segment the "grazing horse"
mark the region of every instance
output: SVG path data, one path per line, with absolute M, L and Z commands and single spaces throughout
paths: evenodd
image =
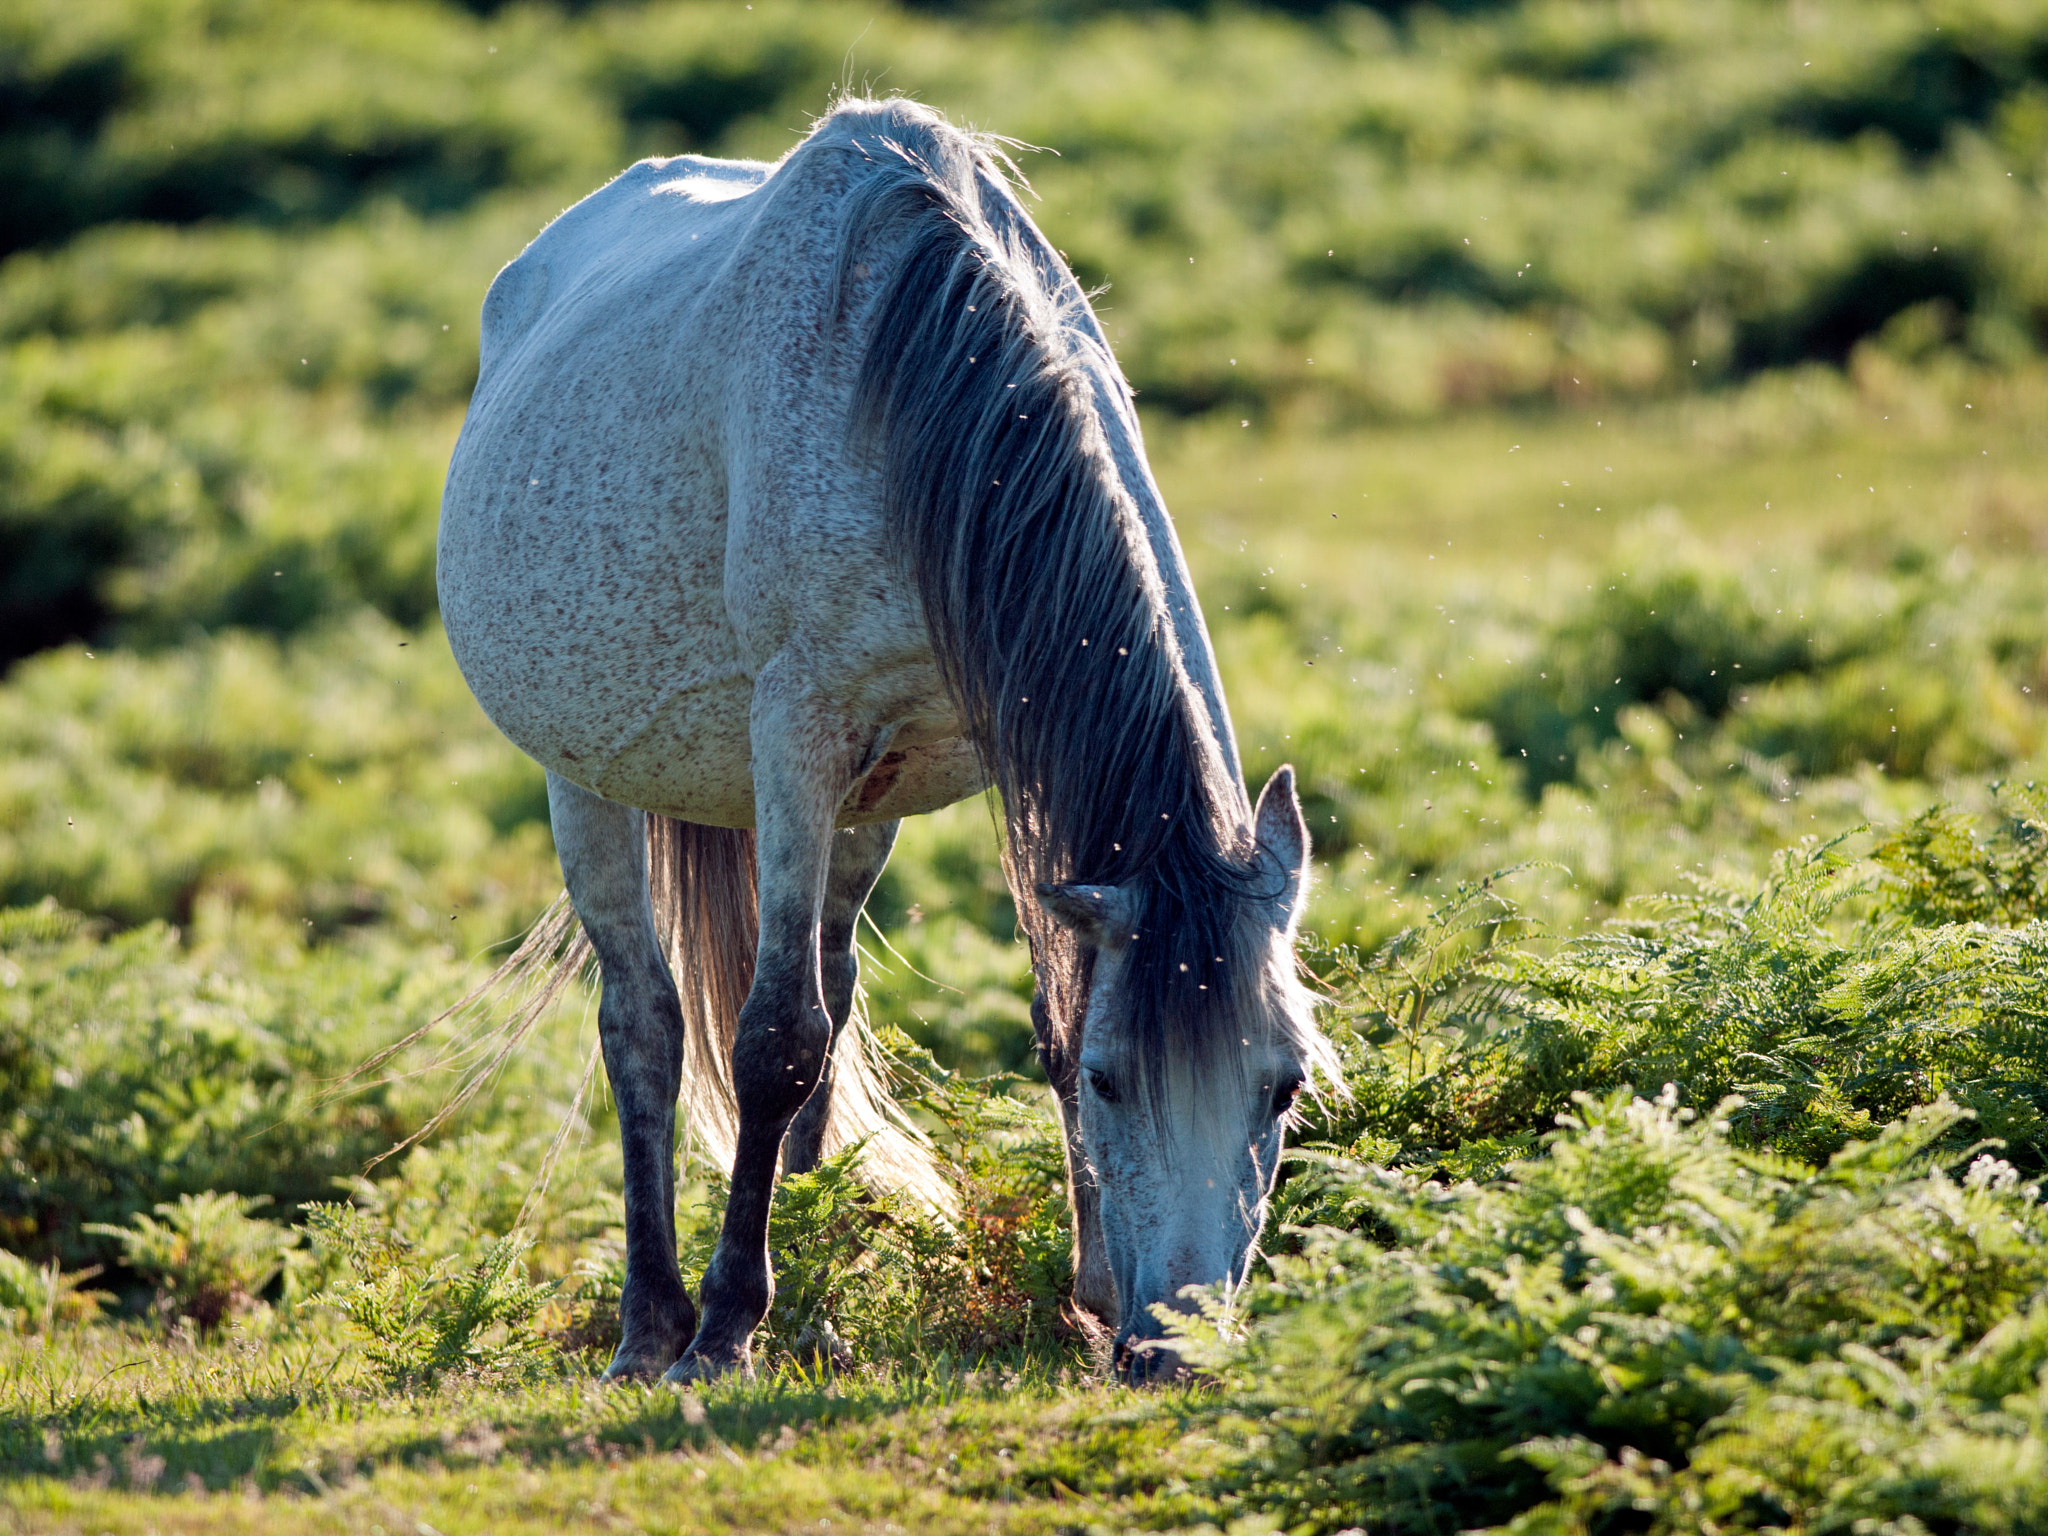
M 1239 1281 L 1260 1228 L 1294 1097 L 1330 1060 L 1292 956 L 1310 851 L 1289 768 L 1249 804 L 1214 660 L 1182 555 L 1145 460 L 1133 400 L 1082 291 L 1019 203 L 1006 157 L 921 105 L 847 100 L 776 165 L 685 157 L 641 162 L 558 217 L 494 281 L 484 305 L 480 378 L 449 471 L 439 535 L 439 590 L 447 634 L 467 682 L 498 727 L 547 768 L 550 813 L 570 901 L 601 966 L 600 1043 L 622 1126 L 627 1249 L 620 1343 L 607 1375 L 695 1379 L 751 1368 L 750 1341 L 774 1294 L 766 1230 L 776 1169 L 809 1170 L 830 1147 L 863 1138 L 871 1176 L 942 1190 L 852 1030 L 856 918 L 890 851 L 898 821 L 995 787 L 1005 823 L 1006 865 L 1036 972 L 1035 1035 L 1062 1119 L 1076 1223 L 1076 1300 L 1119 1326 L 1119 1360 L 1139 1379 L 1173 1368 L 1155 1309 L 1191 1285 Z M 679 1093 L 692 1129 L 732 1159 L 721 1234 L 693 1308 L 675 1258 L 673 1161 Z

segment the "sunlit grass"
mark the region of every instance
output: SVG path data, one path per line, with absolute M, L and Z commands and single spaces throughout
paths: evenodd
M 1734 557 L 1769 552 L 1862 561 L 1884 559 L 1903 541 L 1978 554 L 2032 554 L 2048 535 L 2048 373 L 1985 374 L 1959 365 L 1912 371 L 1871 347 L 1847 376 L 1824 368 L 1767 376 L 1726 392 L 1659 402 L 1582 403 L 1535 412 L 1472 413 L 1441 422 L 1364 426 L 1341 432 L 1246 428 L 1224 412 L 1191 423 L 1148 417 L 1153 463 L 1200 578 L 1252 563 L 1346 602 L 1371 596 L 1394 561 L 1402 579 L 1450 588 L 1459 578 L 1519 574 L 1544 583 L 1561 564 L 1604 558 L 1618 534 L 1660 513 L 1678 518 L 1692 536 Z
M 1063 1370 L 1031 1366 L 888 1368 L 828 1379 L 788 1369 L 757 1382 L 684 1390 L 660 1386 L 599 1387 L 581 1370 L 525 1388 L 458 1379 L 431 1393 L 383 1393 L 338 1332 L 309 1319 L 278 1338 L 240 1330 L 210 1344 L 166 1343 L 159 1331 L 109 1327 L 35 1340 L 0 1339 L 0 1452 L 15 1529 L 367 1531 L 543 1531 L 579 1521 L 652 1531 L 829 1530 L 835 1523 L 886 1531 L 1048 1530 L 1161 1508 L 1174 1480 L 1200 1473 L 1204 1456 L 1166 1421 L 1124 1412 L 1137 1400 Z

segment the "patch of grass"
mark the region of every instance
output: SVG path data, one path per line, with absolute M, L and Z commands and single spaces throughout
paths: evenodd
M 1191 1462 L 1172 1425 L 1130 1411 L 1132 1398 L 1064 1375 L 999 1371 L 873 1374 L 825 1381 L 789 1371 L 753 1386 L 596 1389 L 586 1378 L 505 1389 L 452 1379 L 438 1391 L 385 1394 L 356 1358 L 333 1366 L 332 1335 L 285 1346 L 234 1333 L 196 1349 L 101 1329 L 60 1354 L 15 1349 L 0 1365 L 0 1441 L 17 1529 L 105 1528 L 234 1529 L 264 1509 L 287 1530 L 366 1530 L 399 1514 L 446 1532 L 541 1529 L 610 1516 L 656 1530 L 817 1529 L 820 1518 L 920 1530 L 1049 1529 L 1107 1512 L 1198 1507 L 1171 1486 Z
M 208 1191 L 156 1206 L 155 1215 L 135 1214 L 128 1225 L 91 1224 L 85 1231 L 117 1240 L 128 1269 L 158 1282 L 157 1307 L 170 1318 L 189 1320 L 202 1334 L 216 1329 L 232 1314 L 249 1310 L 267 1286 L 287 1268 L 299 1236 L 252 1213 L 269 1203 L 267 1196 L 244 1197 Z
M 80 1271 L 64 1271 L 54 1260 L 39 1266 L 15 1254 L 0 1249 L 0 1326 L 15 1333 L 49 1332 L 59 1324 L 88 1323 L 99 1316 L 108 1294 L 87 1288 L 87 1283 L 99 1273 L 97 1268 Z
M 131 1217 L 213 1189 L 274 1201 L 281 1217 L 308 1201 L 324 1200 L 433 1112 L 445 1088 L 445 1074 L 414 1072 L 342 1098 L 329 1091 L 341 1074 L 445 1001 L 462 974 L 443 955 L 215 942 L 185 952 L 160 924 L 105 937 L 62 909 L 36 906 L 0 915 L 0 1185 L 5 1188 L 3 1239 L 11 1249 L 71 1266 L 117 1261 L 123 1248 L 93 1224 L 125 1229 Z M 501 1122 L 541 1141 L 517 1154 L 533 1168 L 574 1083 L 551 1082 L 545 1056 L 521 1060 L 468 1126 Z M 507 1162 L 511 1130 L 495 1143 L 465 1147 L 487 1177 Z
M 425 1263 L 412 1245 L 352 1206 L 338 1203 L 310 1207 L 305 1214 L 307 1230 L 341 1273 L 319 1294 L 343 1315 L 361 1337 L 364 1354 L 393 1386 L 430 1386 L 449 1373 L 515 1378 L 539 1372 L 551 1352 L 536 1323 L 556 1287 L 527 1280 L 523 1259 L 531 1241 L 515 1233 L 493 1240 L 469 1263 L 452 1254 Z
M 1738 1143 L 1819 1162 L 1941 1095 L 1969 1108 L 1973 1135 L 1988 1135 L 2031 1176 L 2048 1166 L 2048 1036 L 2041 1028 L 2038 952 L 2048 935 L 2035 910 L 2046 894 L 2032 863 L 2042 827 L 2034 795 L 2008 790 L 1987 833 L 1971 818 L 1944 807 L 1887 834 L 1807 842 L 1779 854 L 1769 875 L 1753 883 L 1710 883 L 1634 903 L 1630 914 L 1562 942 L 1549 941 L 1515 898 L 1516 870 L 1464 886 L 1425 918 L 1370 953 L 1339 945 L 1314 956 L 1344 1026 L 1348 1094 L 1310 1110 L 1299 1141 L 1441 1178 L 1490 1177 L 1506 1160 L 1526 1154 L 1579 1095 L 1659 1082 L 1697 1113 L 1719 1109 Z M 1323 1220 L 1290 1188 L 1283 1193 L 1281 1224 Z

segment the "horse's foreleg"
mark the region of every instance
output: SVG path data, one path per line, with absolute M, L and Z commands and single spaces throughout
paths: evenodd
M 572 903 L 600 959 L 599 1037 L 621 1127 L 627 1256 L 620 1310 L 622 1338 L 605 1378 L 660 1375 L 682 1354 L 695 1330 L 696 1315 L 678 1272 L 674 1223 L 674 1129 L 684 1049 L 684 1026 L 677 992 L 657 938 L 649 894 L 644 814 L 603 799 L 550 773 L 547 783 L 554 836 Z
M 855 937 L 857 920 L 892 850 L 900 823 L 893 821 L 851 828 L 835 833 L 819 931 L 821 988 L 833 1027 L 833 1047 L 847 1025 L 859 974 Z M 833 1052 L 829 1048 L 820 1081 L 793 1121 L 783 1148 L 783 1168 L 786 1173 L 809 1172 L 820 1163 L 834 1084 Z
M 821 1080 L 832 1041 L 832 1019 L 821 990 L 818 924 L 828 882 L 836 812 L 865 754 L 867 741 L 772 663 L 757 678 L 750 731 L 755 794 L 760 927 L 754 983 L 738 1020 L 732 1059 L 739 1125 L 731 1183 L 720 1237 L 700 1288 L 701 1322 L 687 1352 L 667 1374 L 673 1382 L 751 1369 L 750 1339 L 774 1297 L 766 1235 L 776 1167 L 786 1129 Z

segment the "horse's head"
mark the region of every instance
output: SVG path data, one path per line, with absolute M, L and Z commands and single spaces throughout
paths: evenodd
M 1329 1048 L 1315 1028 L 1293 956 L 1295 929 L 1307 888 L 1308 839 L 1290 768 L 1282 767 L 1264 789 L 1256 811 L 1253 877 L 1233 897 L 1207 984 L 1176 961 L 1164 979 L 1166 1034 L 1134 1039 L 1139 987 L 1162 985 L 1158 967 L 1136 964 L 1136 946 L 1146 943 L 1147 899 L 1131 886 L 1060 885 L 1039 887 L 1047 908 L 1094 954 L 1079 1044 L 1078 1108 L 1081 1145 L 1099 1188 L 1101 1233 L 1119 1304 L 1117 1360 L 1135 1382 L 1176 1375 L 1181 1367 L 1171 1349 L 1143 1347 L 1166 1332 L 1153 1307 L 1180 1307 L 1184 1287 L 1242 1281 L 1274 1186 L 1285 1128 L 1299 1092 L 1331 1064 Z

